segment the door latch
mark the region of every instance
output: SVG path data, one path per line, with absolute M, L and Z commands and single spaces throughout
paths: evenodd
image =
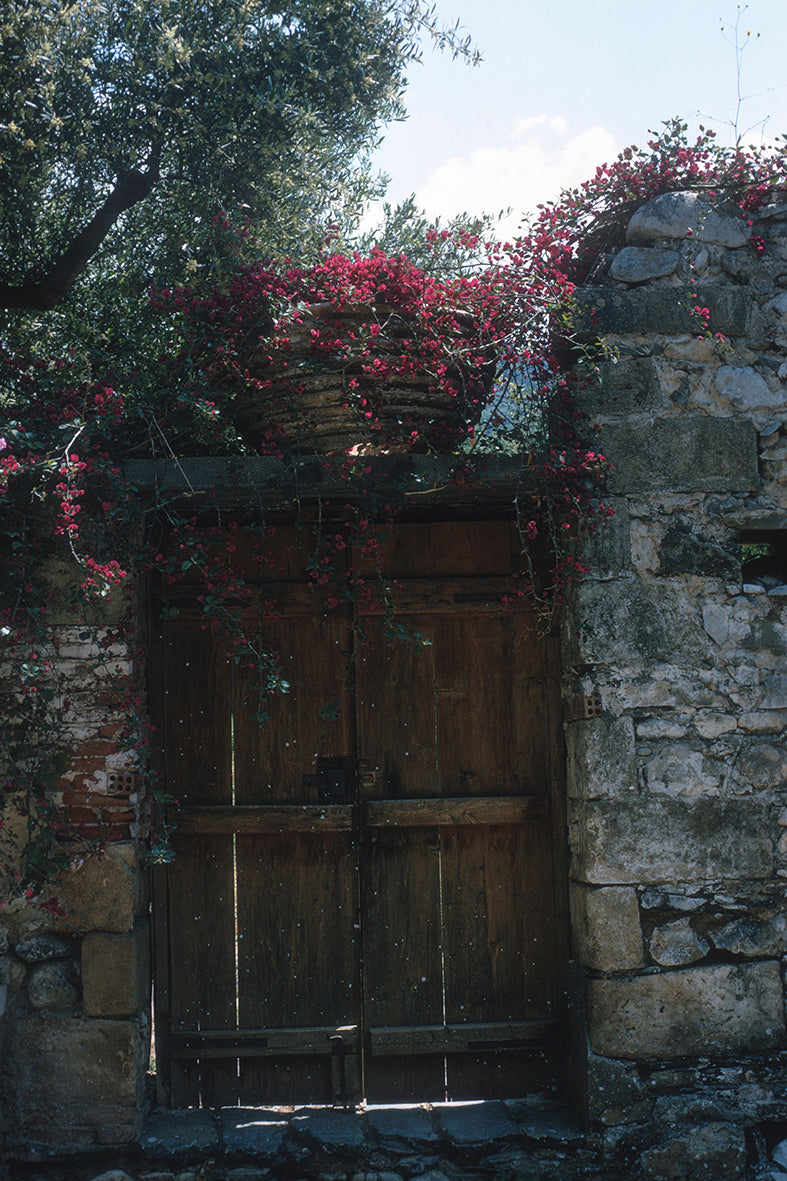
M 318 801 L 328 803 L 354 803 L 356 798 L 357 780 L 357 761 L 350 757 L 317 757 L 317 775 L 303 775 L 304 786 L 317 786 Z

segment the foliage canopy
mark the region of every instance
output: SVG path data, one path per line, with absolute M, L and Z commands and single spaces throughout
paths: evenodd
M 111 261 L 114 278 L 144 271 L 147 282 L 166 274 L 170 282 L 193 263 L 201 223 L 221 209 L 245 207 L 255 225 L 267 224 L 280 247 L 296 241 L 310 224 L 364 198 L 369 190 L 369 169 L 360 167 L 382 124 L 405 115 L 401 104 L 408 66 L 418 58 L 421 38 L 430 36 L 459 55 L 473 56 L 455 29 L 440 29 L 422 0 L 192 0 L 7 0 L 0 33 L 0 307 L 45 310 L 60 302 L 94 257 Z

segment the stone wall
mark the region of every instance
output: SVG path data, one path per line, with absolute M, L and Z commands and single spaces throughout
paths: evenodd
M 592 572 L 576 592 L 565 644 L 566 691 L 602 701 L 596 716 L 567 724 L 572 918 L 575 955 L 585 969 L 588 1028 L 587 1114 L 602 1131 L 609 1160 L 640 1156 L 645 1177 L 685 1176 L 668 1169 L 694 1139 L 714 1176 L 739 1176 L 719 1164 L 746 1126 L 784 1117 L 787 1111 L 783 971 L 787 940 L 784 891 L 787 874 L 787 674 L 787 390 L 787 202 L 773 202 L 748 226 L 736 215 L 708 211 L 694 194 L 671 194 L 652 201 L 629 222 L 626 245 L 604 265 L 604 277 L 579 294 L 580 323 L 588 345 L 602 337 L 597 379 L 581 394 L 601 451 L 611 462 L 612 524 L 588 545 Z
M 3 904 L 0 908 L 0 1036 L 4 1139 L 7 1153 L 34 1157 L 64 1148 L 123 1143 L 137 1135 L 143 1110 L 149 1047 L 149 938 L 146 891 L 139 850 L 139 772 L 126 717 L 133 704 L 133 604 L 125 596 L 101 600 L 86 615 L 71 592 L 72 567 L 55 563 L 45 572 L 52 585 L 48 629 L 36 648 L 49 663 L 49 701 L 26 755 L 27 765 L 14 764 L 13 732 L 19 718 L 13 699 L 4 696 L 10 742 L 4 774 L 19 779 L 35 765 L 45 768 L 61 757 L 68 764 L 54 786 L 54 822 L 61 826 L 62 840 L 55 851 L 62 868 L 39 891 L 14 892 L 14 858 L 25 838 L 24 799 L 6 794 L 3 813 Z M 18 663 L 27 653 L 13 649 L 5 655 L 0 677 L 17 685 Z

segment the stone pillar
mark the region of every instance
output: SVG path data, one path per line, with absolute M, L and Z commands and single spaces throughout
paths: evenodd
M 741 1158 L 741 1127 L 785 1107 L 783 958 L 785 951 L 787 712 L 787 564 L 787 449 L 787 204 L 781 198 L 759 212 L 753 229 L 736 215 L 709 210 L 694 194 L 670 194 L 650 202 L 629 223 L 627 245 L 610 261 L 603 281 L 578 293 L 578 319 L 588 345 L 602 337 L 595 379 L 580 395 L 601 452 L 611 461 L 612 524 L 587 544 L 591 573 L 576 591 L 565 643 L 566 694 L 600 695 L 601 715 L 567 724 L 574 951 L 585 970 L 589 1047 L 588 1110 L 603 1131 L 611 1159 L 623 1160 L 645 1125 L 658 1128 L 662 1146 L 641 1164 L 647 1177 L 668 1176 L 671 1138 L 678 1142 L 704 1102 L 722 1131 L 701 1136 L 703 1161 L 720 1176 L 742 1176 L 722 1170 L 734 1124 L 735 1160 Z M 733 1113 L 719 1097 L 719 1079 L 738 1092 Z
M 22 1160 L 103 1145 L 119 1145 L 135 1139 L 144 1110 L 149 1049 L 149 937 L 147 896 L 139 849 L 140 780 L 133 735 L 123 735 L 135 707 L 131 684 L 134 620 L 132 605 L 124 594 L 97 605 L 90 620 L 76 618 L 67 580 L 73 569 L 54 563 L 44 573 L 52 581 L 48 635 L 53 691 L 35 751 L 46 760 L 50 751 L 61 774 L 49 791 L 62 825 L 54 850 L 64 868 L 37 893 L 34 885 L 0 906 L 0 1020 L 6 1026 L 0 1045 L 5 1056 L 0 1074 L 5 1149 L 9 1157 Z M 4 817 L 5 854 L 24 845 L 25 831 L 12 798 Z M 8 863 L 5 888 L 14 881 L 13 863 Z

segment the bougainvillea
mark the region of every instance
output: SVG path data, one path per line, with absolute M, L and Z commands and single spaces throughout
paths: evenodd
M 152 307 L 161 314 L 179 312 L 182 341 L 179 363 L 185 377 L 205 384 L 251 445 L 263 453 L 282 455 L 302 447 L 318 451 L 407 448 L 448 450 L 470 434 L 486 403 L 494 374 L 496 325 L 488 287 L 466 278 L 440 279 L 421 270 L 403 256 L 391 256 L 375 248 L 367 255 L 330 255 L 311 268 L 261 263 L 243 269 L 227 283 L 200 297 L 182 288 L 152 296 Z

